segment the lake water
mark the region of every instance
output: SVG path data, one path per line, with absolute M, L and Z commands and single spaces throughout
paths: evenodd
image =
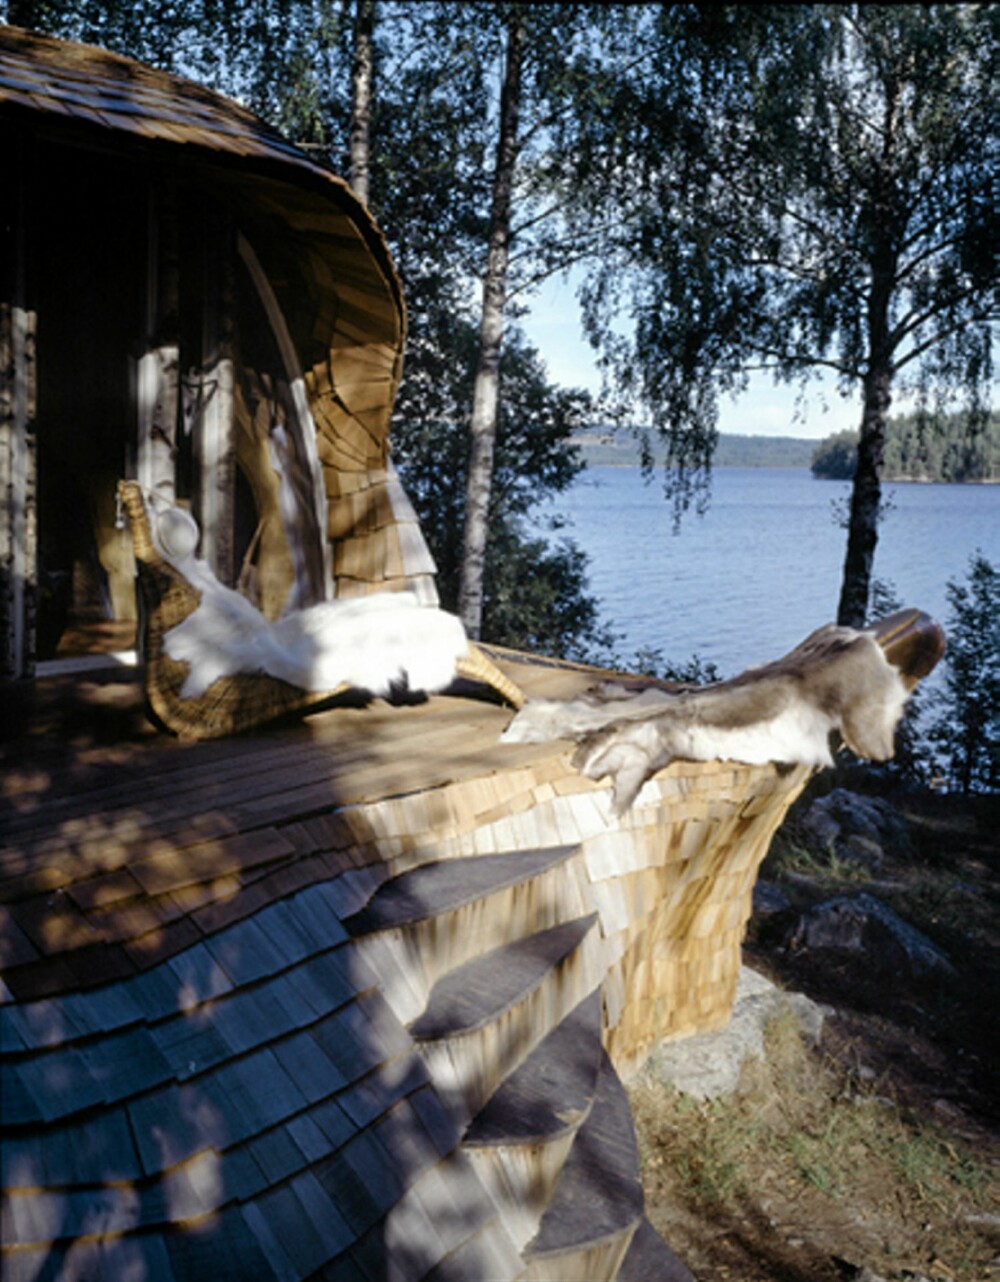
M 553 507 L 569 518 L 568 533 L 588 555 L 590 589 L 620 640 L 616 649 L 626 658 L 642 647 L 657 647 L 668 661 L 684 662 L 694 654 L 714 662 L 724 677 L 786 653 L 815 627 L 835 619 L 847 538 L 834 513 L 835 501 L 843 508 L 849 493 L 849 484 L 817 480 L 805 469 L 720 469 L 714 473 L 710 506 L 703 518 L 690 511 L 674 535 L 670 502 L 664 499 L 661 476 L 645 482 L 639 469 L 592 466 Z M 891 585 L 900 604 L 920 607 L 944 623 L 948 613 L 946 586 L 949 579 L 965 582 L 970 558 L 977 548 L 995 564 L 1000 558 L 1000 486 L 887 483 L 883 491 L 890 504 L 880 528 L 874 575 Z

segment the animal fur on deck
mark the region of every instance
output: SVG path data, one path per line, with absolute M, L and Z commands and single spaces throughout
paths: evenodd
M 199 534 L 195 520 L 183 509 L 169 508 L 152 525 L 160 553 L 201 595 L 197 608 L 164 635 L 163 648 L 167 656 L 188 666 L 180 694 L 183 699 L 199 698 L 217 679 L 241 673 L 266 673 L 302 690 L 320 692 L 347 685 L 382 697 L 400 689 L 434 692 L 446 688 L 455 678 L 458 664 L 468 650 L 468 641 L 459 619 L 438 609 L 421 605 L 412 592 L 387 593 L 358 599 L 322 602 L 271 621 L 240 593 L 223 585 L 205 562 L 194 556 Z
M 144 681 L 150 712 L 159 725 L 189 739 L 215 738 L 253 729 L 281 717 L 301 714 L 350 689 L 354 680 L 368 682 L 357 689 L 422 685 L 429 692 L 435 688 L 458 643 L 458 621 L 418 604 L 409 594 L 385 594 L 380 603 L 345 609 L 347 602 L 337 602 L 336 618 L 353 634 L 351 678 L 325 682 L 343 668 L 333 659 L 332 628 L 322 628 L 326 659 L 321 663 L 314 629 L 334 617 L 327 608 L 294 624 L 271 624 L 251 604 L 222 585 L 195 554 L 199 530 L 184 510 L 171 508 L 156 514 L 147 510 L 146 499 L 137 481 L 119 481 L 118 493 L 130 524 L 143 609 Z M 489 688 L 517 709 L 525 703 L 522 691 L 478 646 L 470 645 L 451 666 L 454 674 Z M 379 610 L 379 625 L 389 625 L 391 610 L 396 609 L 394 638 L 383 648 L 369 646 L 369 634 L 360 632 L 362 622 L 369 631 Z M 187 655 L 200 639 L 211 642 L 200 656 L 202 666 L 189 685 L 190 662 L 172 654 Z M 324 687 L 317 691 L 269 673 L 269 666 Z M 417 642 L 442 646 L 429 657 L 414 653 Z M 202 688 L 213 672 L 220 673 L 199 697 L 182 691 Z M 183 626 L 202 608 L 207 593 L 209 600 L 196 625 Z M 401 656 L 401 623 L 407 625 L 406 654 Z M 228 639 L 236 642 L 238 655 L 226 654 Z
M 588 778 L 613 777 L 615 809 L 620 814 L 631 805 L 644 782 L 676 758 L 699 760 L 721 759 L 756 765 L 771 761 L 817 767 L 832 764 L 830 737 L 835 730 L 858 756 L 881 761 L 893 756 L 895 731 L 914 683 L 943 651 L 943 634 L 932 620 L 912 610 L 865 631 L 829 625 L 818 630 L 782 659 L 748 671 L 733 680 L 706 687 L 641 688 L 608 682 L 569 702 L 530 700 L 514 719 L 502 738 L 507 743 L 541 742 L 562 737 L 578 742 L 573 764 Z

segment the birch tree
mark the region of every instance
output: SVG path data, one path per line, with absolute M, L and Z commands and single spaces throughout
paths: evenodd
M 487 260 L 482 290 L 483 296 L 478 365 L 474 387 L 470 428 L 470 454 L 465 511 L 462 569 L 458 612 L 469 636 L 478 640 L 482 624 L 483 578 L 493 466 L 499 386 L 499 368 L 504 329 L 513 188 L 520 141 L 521 79 L 526 34 L 524 18 L 516 5 L 507 17 L 505 58 L 496 159 L 489 223 Z
M 502 354 L 533 285 L 601 247 L 596 223 L 569 229 L 565 214 L 573 198 L 564 160 L 597 82 L 574 73 L 580 49 L 635 11 L 631 6 L 502 3 L 497 0 L 438 0 L 433 4 L 364 0 L 262 0 L 250 10 L 229 0 L 147 11 L 121 1 L 67 0 L 58 6 L 32 5 L 54 33 L 87 39 L 162 67 L 182 72 L 241 99 L 313 154 L 329 158 L 371 208 L 394 252 L 407 297 L 408 345 L 393 438 L 397 462 L 432 466 L 418 439 L 427 427 L 417 419 L 429 382 L 454 406 L 449 430 L 467 435 L 468 463 L 449 480 L 460 487 L 470 477 L 465 505 L 449 506 L 463 550 L 462 607 L 472 634 L 480 636 L 484 616 L 494 619 L 487 572 L 500 584 L 499 553 L 517 560 L 520 537 L 493 486 L 497 432 L 503 409 Z M 580 558 L 538 571 L 542 595 L 559 596 L 561 617 L 568 622 L 576 592 L 583 632 L 591 630 L 592 606 L 584 597 Z M 468 385 L 466 329 L 475 292 L 480 292 L 479 343 L 471 398 L 460 405 L 451 393 Z M 527 484 L 538 498 L 564 486 L 563 473 L 526 454 L 526 466 L 542 468 Z M 516 603 L 509 599 L 503 612 L 505 638 L 515 635 Z M 550 420 L 565 425 L 571 420 L 560 403 Z M 540 369 L 536 386 L 555 396 Z M 555 450 L 561 428 L 545 440 Z
M 371 107 L 373 95 L 373 34 L 375 18 L 375 0 L 358 0 L 354 23 L 351 107 L 349 130 L 350 186 L 361 201 L 367 204 L 369 197 Z
M 715 444 L 719 394 L 743 391 L 753 370 L 804 385 L 820 371 L 831 371 L 841 392 L 860 396 L 860 436 L 838 613 L 840 623 L 859 625 L 865 618 L 876 545 L 887 415 L 894 394 L 913 395 L 928 420 L 947 409 L 968 408 L 973 431 L 985 421 L 997 311 L 996 202 L 999 7 L 997 5 L 844 5 L 664 6 L 655 12 L 656 64 L 620 81 L 603 137 L 579 158 L 580 181 L 620 213 L 621 235 L 587 289 L 590 334 L 608 355 L 623 389 L 646 404 L 666 443 L 675 499 L 681 510 L 704 485 Z

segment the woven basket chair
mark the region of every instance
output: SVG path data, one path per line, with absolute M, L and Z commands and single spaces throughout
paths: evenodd
M 169 657 L 164 650 L 164 636 L 199 606 L 201 595 L 176 568 L 163 558 L 154 543 L 142 490 L 136 481 L 121 481 L 117 490 L 131 527 L 143 617 L 144 675 L 146 695 L 151 713 L 164 728 L 184 738 L 208 739 L 226 736 L 256 728 L 274 720 L 313 709 L 350 690 L 346 684 L 325 692 L 310 692 L 263 673 L 239 673 L 217 679 L 202 696 L 183 699 L 179 693 L 187 674 L 187 665 Z M 517 709 L 526 701 L 523 692 L 477 647 L 472 645 L 457 666 L 457 677 L 486 686 Z

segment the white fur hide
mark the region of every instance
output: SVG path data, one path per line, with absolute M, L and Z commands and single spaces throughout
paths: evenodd
M 156 536 L 161 553 L 201 594 L 200 604 L 190 615 L 164 635 L 164 653 L 187 665 L 188 671 L 179 693 L 185 698 L 199 697 L 220 677 L 243 673 L 265 673 L 306 691 L 325 692 L 346 684 L 376 695 L 385 695 L 397 688 L 431 692 L 443 689 L 455 678 L 456 662 L 468 652 L 467 638 L 459 619 L 438 609 L 421 605 L 412 592 L 389 593 L 340 601 L 323 602 L 270 621 L 242 595 L 220 583 L 206 563 L 193 555 L 193 545 L 184 517 L 194 526 L 193 519 L 173 508 L 169 521 L 157 523 Z
M 589 778 L 609 776 L 614 780 L 614 808 L 619 815 L 631 805 L 644 781 L 675 759 L 734 761 L 749 764 L 776 762 L 822 766 L 831 764 L 830 735 L 836 730 L 858 755 L 884 761 L 893 755 L 894 736 L 909 688 L 870 633 L 832 626 L 818 630 L 785 658 L 747 672 L 732 681 L 672 691 L 654 687 L 638 690 L 610 682 L 568 702 L 530 700 L 511 722 L 501 741 L 509 743 L 570 739 L 578 743 L 573 763 Z

